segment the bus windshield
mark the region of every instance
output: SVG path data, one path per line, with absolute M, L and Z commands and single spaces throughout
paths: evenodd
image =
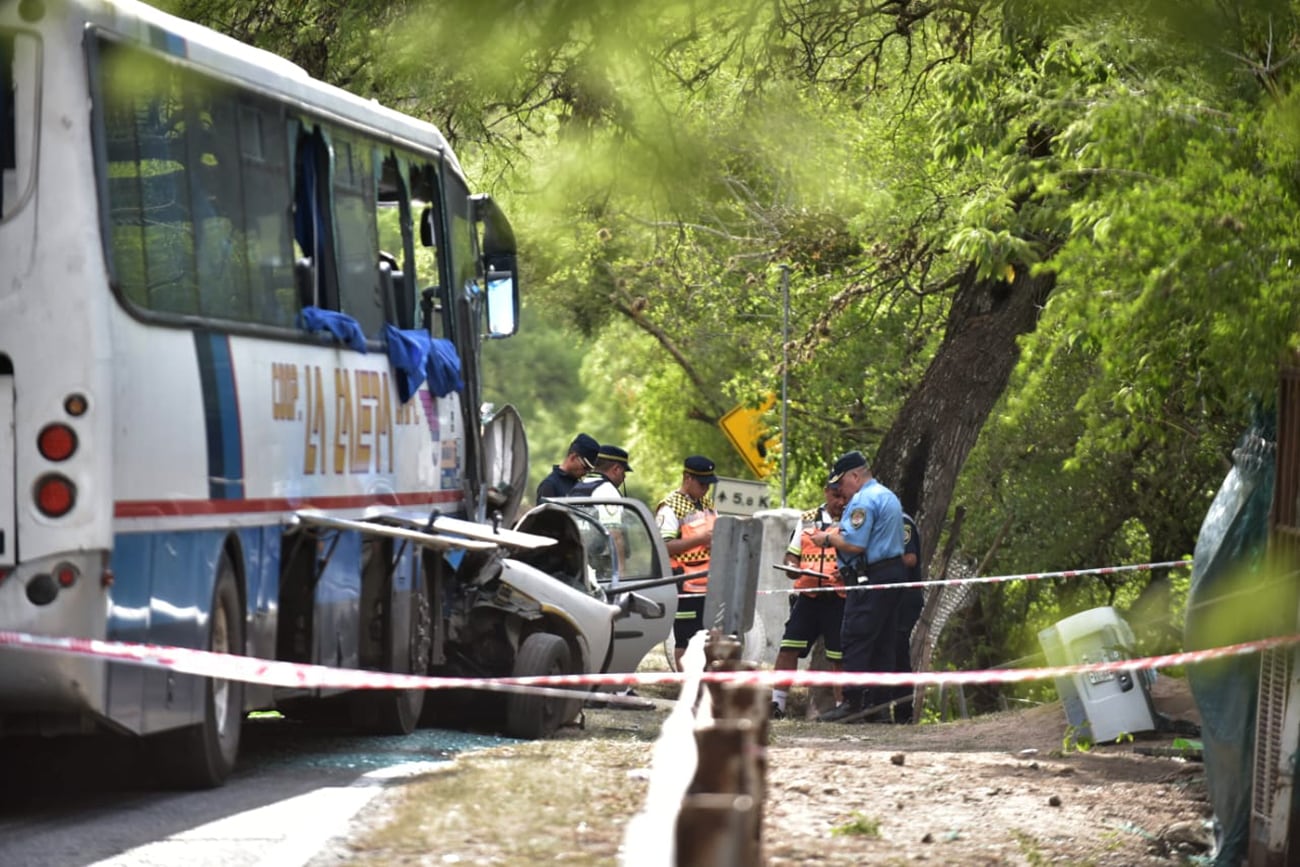
M 31 193 L 30 187 L 35 177 L 34 164 L 37 149 L 38 107 L 39 43 L 33 35 L 17 31 L 0 30 L 0 221 L 7 220 L 20 209 Z

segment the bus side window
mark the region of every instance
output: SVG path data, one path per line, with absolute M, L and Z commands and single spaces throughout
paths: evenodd
M 292 328 L 298 308 L 291 264 L 293 260 L 290 226 L 285 216 L 289 213 L 291 195 L 287 162 L 288 147 L 283 112 L 278 106 L 244 97 L 239 107 L 238 126 L 244 190 L 241 222 L 250 291 L 251 317 L 254 321 Z
M 444 318 L 445 288 L 448 284 L 446 267 L 441 185 L 439 181 L 439 165 L 432 163 L 424 163 L 412 166 L 411 177 L 412 196 L 419 208 L 419 244 L 415 250 L 416 270 L 410 286 L 418 293 L 416 298 L 421 312 L 419 326 L 437 337 L 446 337 L 448 333 Z
M 376 219 L 380 251 L 379 266 L 381 289 L 389 319 L 402 329 L 415 328 L 415 308 L 413 291 L 414 257 L 411 221 L 411 205 L 407 186 L 402 177 L 397 157 L 391 153 L 382 159 L 377 200 Z
M 127 299 L 140 307 L 165 313 L 196 314 L 199 310 L 193 286 L 193 247 L 187 179 L 187 145 L 183 136 L 185 99 L 180 72 L 128 47 L 102 42 L 99 75 L 105 98 L 101 115 L 108 162 L 103 171 L 107 180 L 110 247 L 114 279 Z
M 437 270 L 437 254 L 436 234 L 434 228 L 434 210 L 430 205 L 422 209 L 420 220 L 421 243 L 424 248 L 434 253 L 435 265 L 433 273 L 428 275 L 433 278 L 432 282 L 420 289 L 421 327 L 428 331 L 434 327 L 433 323 L 440 323 L 442 306 L 439 274 Z
M 100 43 L 95 74 L 105 96 L 99 116 L 108 164 L 100 169 L 106 181 L 112 266 L 115 281 L 128 301 L 154 312 L 291 327 L 296 313 L 288 221 L 290 196 L 283 106 L 269 99 L 243 91 L 134 48 L 105 40 Z
M 37 95 L 39 44 L 31 34 L 7 32 L 0 36 L 0 221 L 4 221 L 16 212 L 29 196 L 35 176 L 39 123 Z
M 385 318 L 385 305 L 378 272 L 379 250 L 375 219 L 375 191 L 370 149 L 345 137 L 336 131 L 334 137 L 334 239 L 339 281 L 339 310 L 356 319 L 366 337 L 375 337 L 381 333 Z
M 450 216 L 450 243 L 446 246 L 450 247 L 451 286 L 456 293 L 472 293 L 482 290 L 478 284 L 481 269 L 477 254 L 474 230 L 470 212 L 469 193 L 462 180 L 455 176 L 448 176 L 448 205 Z
M 239 149 L 237 112 L 234 97 L 223 89 L 201 87 L 192 79 L 187 84 L 187 169 L 191 198 L 190 218 L 193 230 L 194 271 L 197 284 L 199 313 L 204 316 L 229 318 L 247 321 L 253 318 L 253 304 L 250 292 L 246 233 L 243 229 L 244 187 Z

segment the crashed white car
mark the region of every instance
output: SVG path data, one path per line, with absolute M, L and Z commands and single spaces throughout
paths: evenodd
M 527 512 L 510 531 L 499 532 L 500 548 L 464 551 L 450 580 L 440 581 L 445 591 L 432 621 L 446 630 L 434 643 L 433 673 L 490 677 L 635 671 L 646 653 L 662 644 L 671 632 L 677 608 L 677 587 L 658 528 L 646 506 L 632 499 L 598 500 L 584 499 L 551 500 Z M 586 690 L 571 698 L 510 692 L 502 702 L 479 696 L 472 712 L 475 724 L 497 726 L 512 737 L 544 738 L 579 715 Z M 443 702 L 433 696 L 424 706 L 435 718 Z
M 671 632 L 677 608 L 677 586 L 666 549 L 653 516 L 641 501 L 623 498 L 604 500 L 578 498 L 549 500 L 527 512 L 516 526 L 518 530 L 559 539 L 566 565 L 551 574 L 580 586 L 593 598 L 610 600 L 621 608 L 613 626 L 610 656 L 598 670 L 610 672 L 634 672 L 649 651 L 661 645 Z M 582 563 L 578 563 L 574 543 L 581 549 Z

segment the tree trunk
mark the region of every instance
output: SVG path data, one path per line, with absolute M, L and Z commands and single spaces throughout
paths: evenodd
M 1055 274 L 1031 276 L 1028 266 L 1017 267 L 1013 281 L 977 278 L 973 264 L 966 272 L 953 300 L 943 341 L 917 388 L 910 394 L 881 443 L 873 464 L 873 474 L 898 494 L 904 509 L 916 519 L 922 540 L 921 563 L 928 564 L 933 556 L 958 476 L 990 412 L 1000 398 L 1019 357 L 1017 338 L 1035 329 L 1041 308 L 1055 284 Z

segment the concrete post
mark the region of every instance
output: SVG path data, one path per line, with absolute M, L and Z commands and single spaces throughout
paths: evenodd
M 775 659 L 789 611 L 789 592 L 794 582 L 783 572 L 772 567 L 784 563 L 785 550 L 800 518 L 801 511 L 793 509 L 776 509 L 757 512 L 754 517 L 762 527 L 758 545 L 757 590 L 772 591 L 756 595 L 754 623 L 745 638 L 744 658 L 750 661 L 771 665 Z

